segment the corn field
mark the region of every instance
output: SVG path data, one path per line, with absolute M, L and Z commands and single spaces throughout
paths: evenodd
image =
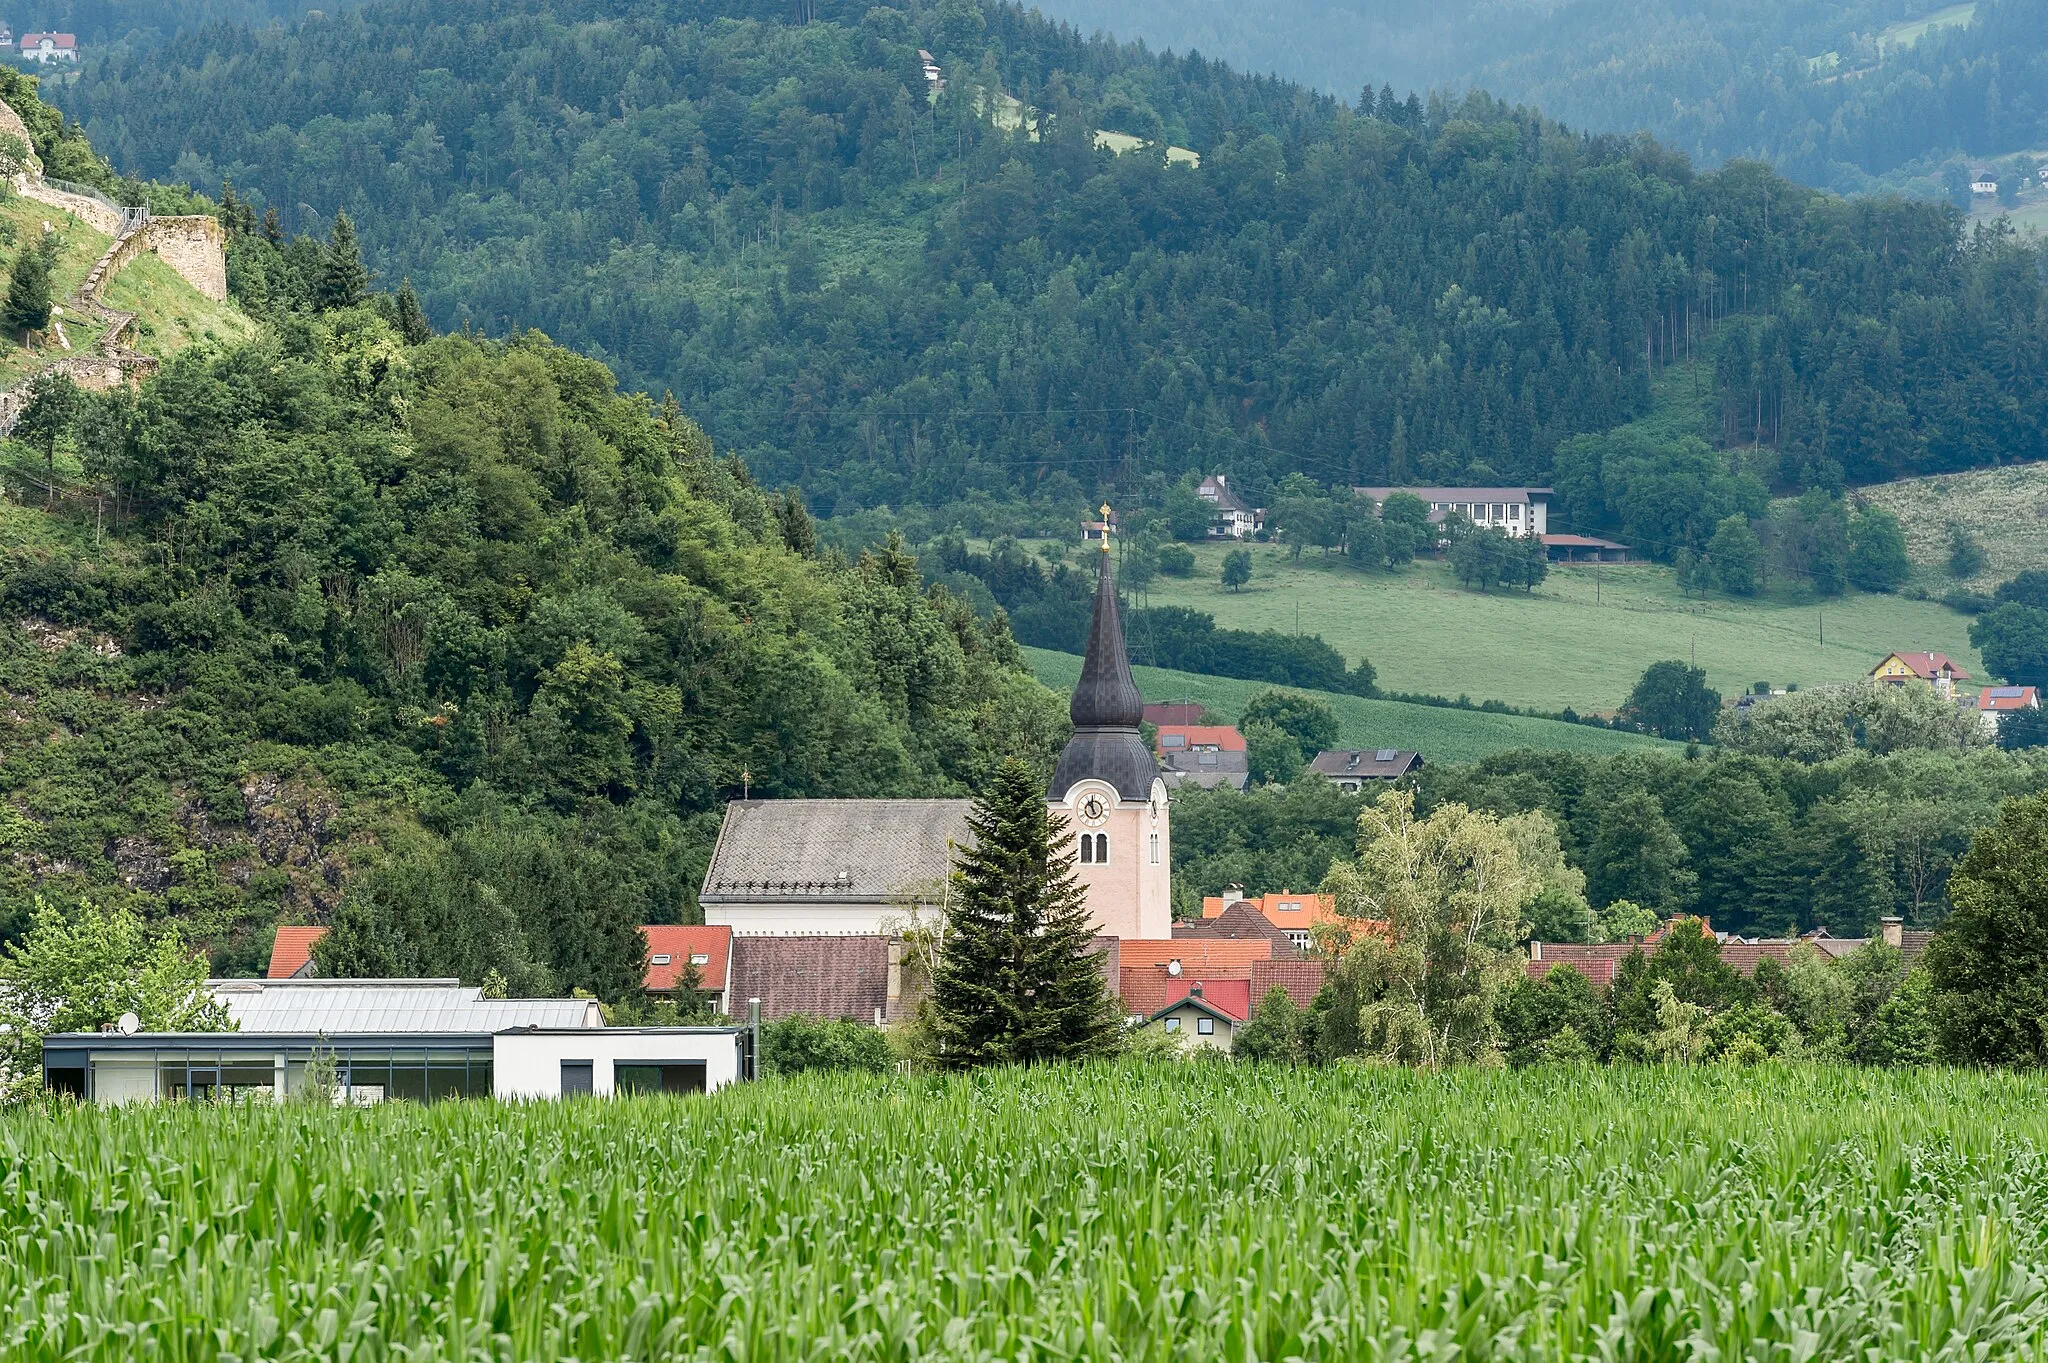
M 953 1078 L 800 1076 L 714 1095 L 508 1107 L 485 1102 L 355 1109 L 175 1106 L 12 1112 L 0 1124 L 0 1357 L 44 1359 L 1131 1359 L 1154 1360 L 1530 1358 L 1776 1360 L 2036 1357 L 2048 1351 L 2047 1081 L 2016 1076 L 1810 1068 L 1410 1072 L 1129 1064 Z

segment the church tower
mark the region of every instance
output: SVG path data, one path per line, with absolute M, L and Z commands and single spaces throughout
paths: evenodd
M 1166 790 L 1153 755 L 1139 734 L 1144 705 L 1130 672 L 1105 528 L 1087 653 L 1069 708 L 1074 731 L 1059 760 L 1048 795 L 1049 805 L 1069 824 L 1069 848 L 1098 933 L 1125 938 L 1163 939 L 1171 936 L 1169 811 Z

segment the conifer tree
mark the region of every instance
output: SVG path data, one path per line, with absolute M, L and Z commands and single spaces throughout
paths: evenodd
M 432 337 L 432 329 L 425 316 L 419 300 L 407 278 L 402 283 L 396 298 L 398 325 L 402 336 L 409 345 L 423 344 Z
M 370 278 L 362 260 L 358 241 L 348 214 L 344 211 L 337 213 L 328 246 L 324 254 L 316 287 L 317 302 L 323 311 L 350 307 L 360 302 Z
M 945 946 L 932 986 L 933 1029 L 938 1057 L 949 1068 L 1076 1059 L 1105 1052 L 1113 1041 L 1115 1022 L 1099 964 L 1089 953 L 1092 932 L 1083 892 L 1064 856 L 1066 822 L 1049 812 L 1039 777 L 1020 759 L 1006 759 L 969 816 L 974 845 L 959 852 L 952 875 L 952 899 Z
M 0 305 L 0 314 L 8 329 L 22 335 L 45 330 L 49 325 L 52 305 L 49 255 L 40 241 L 32 241 L 24 245 L 13 266 L 4 305 Z
M 266 208 L 262 221 L 262 232 L 266 241 L 274 247 L 281 247 L 284 241 L 284 235 L 279 216 L 275 206 Z

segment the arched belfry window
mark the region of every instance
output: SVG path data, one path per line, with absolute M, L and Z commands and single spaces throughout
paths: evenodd
M 1106 863 L 1109 859 L 1108 842 L 1107 833 L 1097 833 L 1095 837 L 1096 848 L 1095 859 L 1097 863 Z
M 1080 836 L 1080 861 L 1085 864 L 1091 864 L 1094 860 L 1094 842 L 1093 835 L 1084 832 Z

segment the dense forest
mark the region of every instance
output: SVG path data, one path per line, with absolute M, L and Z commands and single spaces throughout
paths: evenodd
M 265 237 L 240 200 L 226 200 L 240 268 L 265 284 L 257 339 L 180 351 L 140 392 L 70 392 L 30 445 L 7 444 L 0 518 L 0 669 L 9 700 L 0 727 L 0 940 L 21 931 L 39 896 L 65 907 L 87 898 L 179 924 L 225 973 L 259 968 L 276 921 L 338 921 L 359 965 L 399 974 L 497 975 L 513 990 L 637 994 L 642 946 L 634 924 L 685 919 L 724 801 L 737 795 L 965 794 L 1010 755 L 1048 764 L 1067 733 L 1063 700 L 1028 676 L 1002 618 L 983 621 L 892 545 L 854 559 L 819 545 L 800 498 L 763 489 L 676 405 L 621 393 L 608 370 L 539 336 L 432 336 L 410 292 L 371 293 L 345 225 L 326 243 Z
M 60 96 L 117 166 L 215 188 L 224 180 L 287 231 L 324 234 L 336 211 L 353 214 L 382 283 L 410 279 L 436 323 L 503 334 L 531 325 L 613 367 L 629 385 L 670 392 L 768 485 L 801 485 L 814 513 L 1028 495 L 1063 508 L 1100 489 L 1152 501 L 1186 472 L 1228 468 L 1252 496 L 1293 470 L 1325 481 L 1549 480 L 1559 445 L 1643 413 L 1653 372 L 1681 364 L 1722 396 L 1724 444 L 1760 447 L 1743 468 L 1778 490 L 1977 465 L 2037 452 L 2048 429 L 2040 252 L 2004 236 L 1962 237 L 1950 209 L 1935 203 L 1830 200 L 1745 163 L 1705 175 L 1647 141 L 1584 136 L 1478 96 L 1453 104 L 1376 97 L 1371 117 L 1299 87 L 1080 37 L 1016 9 L 951 0 L 927 11 L 823 5 L 800 27 L 780 7 L 729 5 L 719 20 L 645 0 L 558 11 L 546 0 L 388 0 L 287 30 L 214 26 L 141 56 L 94 65 Z M 1096 147 L 1098 126 L 1195 149 L 1201 166 Z M 949 84 L 928 101 L 917 48 L 937 53 Z
M 1252 6 L 1205 0 L 1158 6 L 1129 0 L 1046 0 L 1040 7 L 1057 19 L 1183 52 L 1193 50 L 1245 70 L 1276 72 L 1350 99 L 1364 86 L 1487 91 L 1510 101 L 1532 104 L 1571 125 L 1597 131 L 1646 131 L 1704 164 L 1759 157 L 1800 182 L 1849 193 L 1883 180 L 1940 179 L 1952 158 L 2048 149 L 2048 17 L 2038 0 L 1983 0 L 1973 22 L 1917 33 L 1901 26 L 1951 8 L 1938 0 L 1663 0 L 1629 4 L 1614 0 L 1457 0 L 1446 4 L 1415 0 L 1261 0 Z

